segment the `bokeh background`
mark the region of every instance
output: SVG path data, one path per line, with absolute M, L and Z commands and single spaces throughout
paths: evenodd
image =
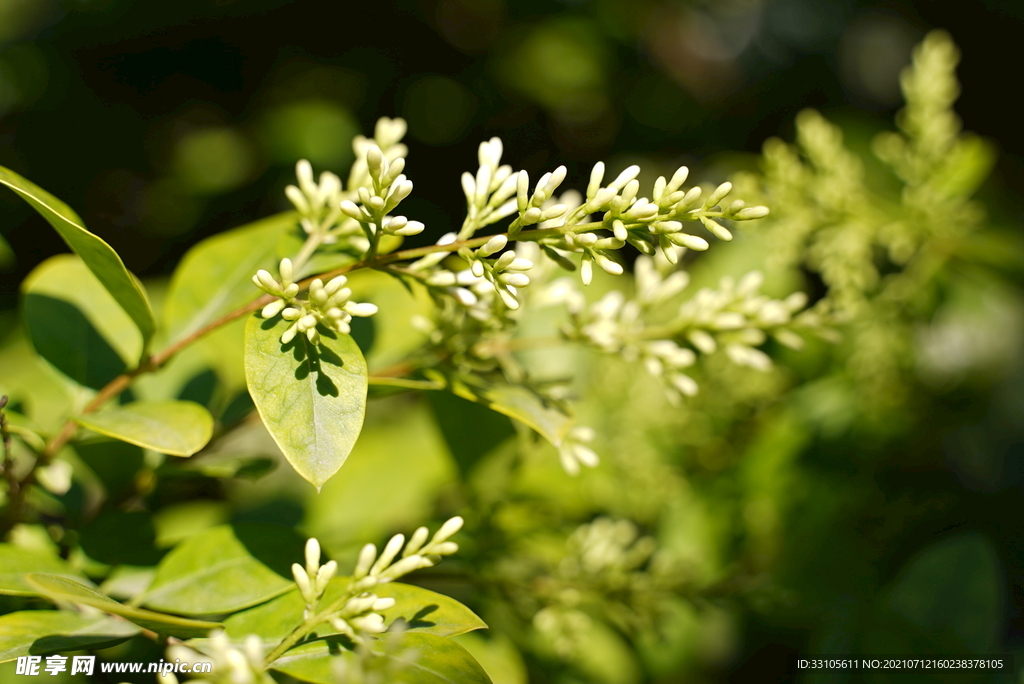
M 751 168 L 766 137 L 792 138 L 794 116 L 810 106 L 842 125 L 855 150 L 888 125 L 900 103 L 898 73 L 909 61 L 911 48 L 931 27 L 947 28 L 963 52 L 959 111 L 967 129 L 992 140 L 1000 151 L 995 174 L 980 192 L 996 230 L 1019 236 L 1024 210 L 1024 132 L 1014 98 L 1024 4 L 988 0 L 964 4 L 825 0 L 409 0 L 363 4 L 268 0 L 0 0 L 0 161 L 65 200 L 144 278 L 167 276 L 190 245 L 209 235 L 286 208 L 283 192 L 298 157 L 343 174 L 352 160 L 350 139 L 380 116 L 401 115 L 409 121 L 409 173 L 417 185 L 405 212 L 427 224 L 426 242 L 462 221 L 458 174 L 474 165 L 479 140 L 502 136 L 508 161 L 535 174 L 564 162 L 576 186 L 597 159 L 617 167 L 644 158 L 688 163 L 701 178 L 717 181 L 736 169 Z M 921 645 L 898 634 L 962 649 L 1024 651 L 1024 467 L 1024 387 L 1016 319 L 986 333 L 1010 342 L 997 373 L 925 387 L 918 414 L 887 431 L 844 426 L 813 432 L 786 424 L 745 449 L 759 467 L 721 475 L 741 459 L 722 444 L 694 446 L 689 470 L 695 487 L 705 486 L 708 525 L 736 513 L 730 506 L 745 479 L 795 503 L 772 536 L 771 562 L 752 574 L 754 585 L 721 588 L 734 601 L 726 637 L 690 641 L 706 651 L 730 644 L 690 669 L 667 666 L 662 683 L 676 682 L 674 671 L 708 681 L 790 681 L 790 657 L 811 651 L 846 652 L 862 634 L 874 651 Z M 18 284 L 40 260 L 66 250 L 54 233 L 11 192 L 0 195 L 0 277 L 0 327 L 13 326 Z M 314 504 L 305 519 L 323 527 L 358 508 L 319 515 Z M 1005 275 L 1019 303 L 1020 259 L 1008 258 Z M 535 681 L 546 682 L 544 662 L 526 658 Z M 811 393 L 804 395 L 805 409 L 828 414 Z M 754 503 L 742 515 L 769 526 Z M 773 466 L 765 453 L 785 453 L 786 468 Z M 588 681 L 552 673 L 550 681 Z

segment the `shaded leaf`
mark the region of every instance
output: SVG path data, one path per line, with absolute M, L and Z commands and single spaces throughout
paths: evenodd
M 254 314 L 247 323 L 245 338 L 245 362 L 248 387 L 261 418 L 281 450 L 297 472 L 319 489 L 345 462 L 362 428 L 367 394 L 367 370 L 362 354 L 350 336 L 321 330 L 322 340 L 319 346 L 312 344 L 301 334 L 284 346 L 279 339 L 291 324 L 279 317 L 267 321 Z
M 88 581 L 79 573 L 71 569 L 64 560 L 57 556 L 40 550 L 29 549 L 0 542 L 0 594 L 27 596 L 39 595 L 37 591 L 25 582 L 24 576 L 29 573 L 44 573 Z
M 204 447 L 212 436 L 213 420 L 206 408 L 193 402 L 181 401 L 154 401 L 150 402 L 137 402 L 120 407 L 74 418 L 78 424 L 103 435 L 163 453 L 179 456 L 190 456 Z
M 116 510 L 107 510 L 102 512 L 81 530 L 80 542 L 82 550 L 92 559 L 108 565 L 134 565 L 143 566 L 156 564 L 161 555 L 154 549 L 155 533 L 151 513 L 139 511 L 128 512 Z
M 35 610 L 16 612 L 0 616 L 0 662 L 6 662 L 25 655 L 43 655 L 73 651 L 104 648 L 118 644 L 140 632 L 139 628 L 131 623 L 100 615 L 85 615 L 70 611 L 50 611 Z
M 0 182 L 13 190 L 27 202 L 54 227 L 71 249 L 79 255 L 88 267 L 134 322 L 142 335 L 145 348 L 155 331 L 154 316 L 144 291 L 136 279 L 130 274 L 117 254 L 106 242 L 86 229 L 82 221 L 73 210 L 60 200 L 16 173 L 0 165 Z
M 305 539 L 290 529 L 276 525 L 251 524 L 219 525 L 196 534 L 172 550 L 159 564 L 155 578 L 143 600 L 143 604 L 155 609 L 190 615 L 222 614 L 236 611 L 270 600 L 294 587 L 290 569 L 291 563 L 302 560 Z
M 54 575 L 33 573 L 26 576 L 25 581 L 39 593 L 55 601 L 65 601 L 97 608 L 111 614 L 121 616 L 142 627 L 158 633 L 185 638 L 203 636 L 211 630 L 222 627 L 219 623 L 194 620 L 126 606 L 77 581 Z
M 491 680 L 476 660 L 461 646 L 451 639 L 430 634 L 410 633 L 402 637 L 400 642 L 402 647 L 416 651 L 417 657 L 412 663 L 394 673 L 388 684 L 399 684 L 491 684 Z M 347 640 L 332 638 L 303 643 L 288 651 L 271 665 L 271 669 L 290 675 L 300 680 L 317 684 L 334 684 L 334 658 L 340 657 L 350 661 L 353 667 L 357 667 L 355 653 L 345 648 Z M 400 657 L 392 653 L 386 653 L 384 641 L 378 640 L 373 643 L 373 649 L 377 654 L 389 659 Z
M 188 251 L 173 274 L 163 313 L 164 323 L 171 341 L 180 340 L 227 313 L 252 301 L 262 293 L 252 284 L 252 277 L 261 267 L 275 272 L 277 243 L 280 237 L 296 226 L 296 215 L 292 212 L 284 212 L 250 224 L 236 228 L 203 240 Z

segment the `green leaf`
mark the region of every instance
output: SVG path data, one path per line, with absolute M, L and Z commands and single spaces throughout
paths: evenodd
M 351 337 L 321 328 L 321 345 L 313 345 L 301 334 L 284 346 L 279 339 L 291 324 L 279 317 L 267 321 L 254 314 L 247 323 L 245 338 L 245 361 L 247 382 L 251 396 L 264 423 L 285 456 L 299 474 L 319 489 L 345 462 L 362 428 L 367 394 L 367 369 L 361 352 Z
M 517 385 L 497 384 L 487 387 L 473 387 L 458 381 L 451 382 L 452 391 L 458 396 L 484 405 L 497 412 L 521 422 L 534 430 L 557 447 L 574 423 L 567 411 L 528 388 Z
M 294 587 L 290 569 L 291 564 L 303 558 L 305 539 L 288 528 L 266 524 L 237 524 L 217 526 L 199 533 L 173 549 L 160 563 L 153 582 L 143 599 L 143 604 L 154 609 L 190 615 L 201 615 L 229 613 L 268 601 Z
M 35 596 L 39 593 L 25 582 L 24 576 L 29 573 L 44 573 L 78 579 L 86 581 L 84 577 L 70 568 L 63 559 L 50 553 L 34 549 L 28 549 L 4 543 L 0 547 L 0 594 L 23 596 Z
M 276 272 L 276 249 L 279 239 L 297 224 L 295 212 L 284 212 L 253 223 L 230 230 L 203 240 L 188 251 L 173 274 L 163 313 L 164 323 L 171 341 L 180 340 L 227 313 L 249 303 L 262 293 L 252 283 L 252 276 L 261 268 Z
M 143 340 L 132 319 L 127 315 L 80 258 L 74 255 L 62 254 L 46 260 L 32 271 L 22 285 L 24 317 L 33 346 L 39 354 L 65 375 L 79 384 L 98 389 L 123 372 L 140 358 L 143 351 Z
M 181 401 L 153 401 L 128 404 L 116 409 L 111 409 L 74 418 L 78 424 L 100 434 L 156 451 L 177 456 L 190 456 L 204 447 L 212 436 L 213 420 L 206 408 L 193 402 Z
M 396 671 L 388 680 L 389 684 L 491 684 L 491 680 L 477 661 L 461 646 L 451 639 L 431 634 L 410 633 L 401 638 L 400 646 L 417 651 L 417 658 L 410 665 Z M 315 684 L 334 684 L 334 658 L 339 657 L 348 660 L 352 667 L 358 667 L 356 654 L 344 647 L 348 640 L 329 638 L 304 643 L 288 651 L 271 665 L 271 669 L 290 675 L 298 679 Z M 387 653 L 383 640 L 375 640 L 372 648 L 379 655 L 390 660 L 398 659 L 401 654 Z
M 85 615 L 70 611 L 51 611 L 34 610 L 16 612 L 0 616 L 0 662 L 6 662 L 27 655 L 43 655 L 73 651 L 107 648 L 129 639 L 140 631 L 138 627 L 128 622 L 101 615 Z
M 204 636 L 211 630 L 222 627 L 219 623 L 194 620 L 126 606 L 79 582 L 55 575 L 32 573 L 25 577 L 26 582 L 39 593 L 55 601 L 62 601 L 95 607 L 108 613 L 123 617 L 141 627 L 158 633 L 184 638 Z
M 396 605 L 390 609 L 381 612 L 389 626 L 397 620 L 405 621 L 409 633 L 424 633 L 447 637 L 487 628 L 487 624 L 465 605 L 447 596 L 412 585 L 401 583 L 390 583 L 372 589 L 381 598 L 390 597 L 396 599 Z
M 0 183 L 12 189 L 27 202 L 54 227 L 71 249 L 79 255 L 88 267 L 134 322 L 143 336 L 144 348 L 149 342 L 155 330 L 155 320 L 143 288 L 126 268 L 117 253 L 103 240 L 86 229 L 82 221 L 73 210 L 61 201 L 36 185 L 7 168 L 0 166 Z
M 426 633 L 441 636 L 453 636 L 488 627 L 485 623 L 467 607 L 452 598 L 416 586 L 400 583 L 387 583 L 371 590 L 379 596 L 396 598 L 396 606 L 382 613 L 389 627 L 397 620 L 404 621 L 408 633 Z M 302 623 L 305 604 L 298 590 L 293 590 L 261 605 L 236 613 L 225 620 L 225 631 L 231 640 L 240 644 L 248 634 L 258 634 L 268 649 L 276 645 Z M 332 580 L 319 605 L 324 608 L 348 589 L 349 577 L 337 577 Z M 336 630 L 326 623 L 317 628 L 316 634 L 321 637 L 336 635 Z

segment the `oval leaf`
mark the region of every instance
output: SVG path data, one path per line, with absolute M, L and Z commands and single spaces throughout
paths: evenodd
M 32 271 L 22 285 L 24 317 L 32 344 L 38 353 L 62 373 L 79 384 L 98 389 L 123 372 L 141 356 L 144 343 L 134 323 L 81 260 L 76 255 L 62 254 L 46 260 Z
M 480 664 L 460 645 L 451 639 L 431 634 L 410 633 L 403 636 L 400 642 L 402 648 L 415 650 L 418 656 L 412 663 L 399 668 L 389 680 L 389 684 L 491 684 L 491 680 Z M 290 650 L 270 665 L 271 669 L 290 675 L 298 679 L 315 684 L 334 684 L 337 680 L 334 674 L 334 658 L 351 659 L 353 667 L 357 667 L 357 655 L 343 646 L 348 640 L 329 638 L 304 643 Z M 375 653 L 390 660 L 399 657 L 401 653 L 386 652 L 384 640 L 375 640 L 372 647 Z
M 39 593 L 55 601 L 62 601 L 95 607 L 105 612 L 123 617 L 137 625 L 155 632 L 183 638 L 204 636 L 211 630 L 221 628 L 219 623 L 199 621 L 137 608 L 126 606 L 83 584 L 74 580 L 54 575 L 32 573 L 26 576 L 26 582 Z
M 86 582 L 85 578 L 70 568 L 60 557 L 44 551 L 24 548 L 5 543 L 0 545 L 0 594 L 23 596 L 34 596 L 40 593 L 23 580 L 27 573 L 43 573 L 62 576 Z
M 313 345 L 301 334 L 284 346 L 279 339 L 291 324 L 279 317 L 267 321 L 254 314 L 247 323 L 245 338 L 245 361 L 247 382 L 251 396 L 265 425 L 288 460 L 300 475 L 319 489 L 345 462 L 362 428 L 367 394 L 367 369 L 361 352 L 351 337 L 321 329 L 321 345 Z
M 212 436 L 213 420 L 207 409 L 197 403 L 185 401 L 154 401 L 150 402 L 137 402 L 120 407 L 74 418 L 78 424 L 100 434 L 156 451 L 177 456 L 190 456 L 204 447 Z
M 54 227 L 71 249 L 78 254 L 93 273 L 133 321 L 143 336 L 144 346 L 148 344 L 155 330 L 155 320 L 147 298 L 140 284 L 129 272 L 113 248 L 103 240 L 86 229 L 82 221 L 73 210 L 57 198 L 11 170 L 0 166 L 0 183 L 12 189 L 27 202 Z
M 274 269 L 277 260 L 275 256 L 279 238 L 297 225 L 295 212 L 285 212 L 205 239 L 188 251 L 174 273 L 164 307 L 164 322 L 171 342 L 188 336 L 219 317 L 255 299 L 260 293 L 252 284 L 252 277 L 259 268 Z
M 53 611 L 34 610 L 16 612 L 0 616 L 0 662 L 6 662 L 25 655 L 43 655 L 73 651 L 104 648 L 118 644 L 139 633 L 140 629 L 132 623 L 100 615 L 85 615 L 70 611 Z
M 305 539 L 288 528 L 267 524 L 221 525 L 201 532 L 176 547 L 160 562 L 152 584 L 145 594 L 143 604 L 155 609 L 190 615 L 201 615 L 231 613 L 270 600 L 294 587 L 290 567 L 294 561 L 303 557 Z

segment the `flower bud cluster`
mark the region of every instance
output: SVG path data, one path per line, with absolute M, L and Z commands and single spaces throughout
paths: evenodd
M 240 647 L 232 644 L 227 635 L 222 629 L 211 633 L 208 646 L 204 648 L 205 653 L 200 653 L 182 644 L 176 644 L 169 647 L 167 653 L 168 660 L 178 660 L 192 664 L 199 662 L 212 662 L 211 673 L 202 679 L 190 679 L 189 684 L 273 684 L 274 680 L 265 670 L 263 663 L 264 657 L 264 648 L 261 639 L 255 634 L 248 635 Z
M 296 165 L 296 176 L 298 185 L 288 185 L 285 190 L 286 195 L 299 214 L 303 230 L 310 235 L 318 233 L 323 235 L 322 243 L 329 244 L 335 242 L 338 237 L 329 233 L 336 226 L 340 217 L 340 204 L 343 195 L 341 182 L 338 176 L 328 171 L 322 172 L 318 184 L 314 179 L 312 167 L 308 160 L 300 160 Z
M 722 348 L 733 362 L 760 370 L 771 368 L 771 359 L 758 348 L 770 335 L 783 345 L 799 349 L 804 340 L 795 330 L 810 330 L 824 337 L 830 334 L 825 316 L 815 311 L 800 312 L 806 305 L 806 296 L 799 292 L 779 301 L 758 293 L 764 277 L 758 272 L 747 274 L 738 282 L 725 277 L 716 289 L 704 288 L 680 306 L 672 319 L 661 325 L 651 325 L 653 310 L 667 303 L 686 288 L 688 276 L 678 271 L 663 276 L 651 258 L 639 257 L 635 269 L 635 298 L 627 299 L 621 291 L 612 291 L 587 308 L 581 307 L 579 297 L 563 290 L 556 299 L 570 304 L 571 326 L 563 331 L 568 338 L 583 341 L 607 353 L 618 354 L 628 361 L 640 360 L 649 374 L 664 381 L 669 399 L 674 403 L 698 393 L 697 381 L 686 371 L 697 362 L 697 353 L 710 354 Z M 552 285 L 565 290 L 569 289 L 563 281 Z
M 480 144 L 478 152 L 479 167 L 475 176 L 467 172 L 461 176 L 462 187 L 467 200 L 467 217 L 460 237 L 467 237 L 479 228 L 496 222 L 516 212 L 517 204 L 513 196 L 516 192 L 518 175 L 513 175 L 511 166 L 500 164 L 503 148 L 501 139 L 494 137 Z
M 304 619 L 314 613 L 318 602 L 337 571 L 337 562 L 332 560 L 320 566 L 321 549 L 317 538 L 309 538 L 305 547 L 305 567 L 295 562 L 291 568 L 295 582 L 306 604 Z
M 376 546 L 372 544 L 365 545 L 359 555 L 349 586 L 351 596 L 339 610 L 330 616 L 329 622 L 334 629 L 355 639 L 362 633 L 377 634 L 385 631 L 384 617 L 379 613 L 395 605 L 394 599 L 379 597 L 369 591 L 375 587 L 395 580 L 416 570 L 433 566 L 444 556 L 451 555 L 458 551 L 458 545 L 448 539 L 460 530 L 464 521 L 457 516 L 447 520 L 428 542 L 429 532 L 426 527 L 417 528 L 406 544 L 405 536 L 401 534 L 393 536 L 378 555 Z
M 325 284 L 319 277 L 310 283 L 306 300 L 299 299 L 299 284 L 292 282 L 293 270 L 291 261 L 287 258 L 281 260 L 279 268 L 280 280 L 275 279 L 267 270 L 259 270 L 252 280 L 261 289 L 277 298 L 262 309 L 261 314 L 264 318 L 271 318 L 279 314 L 286 320 L 294 323 L 281 335 L 281 343 L 288 344 L 299 334 L 304 334 L 311 343 L 320 344 L 320 335 L 317 328 L 320 324 L 328 329 L 345 334 L 350 333 L 350 322 L 353 316 L 367 317 L 376 314 L 378 309 L 374 304 L 351 301 L 352 291 L 346 286 L 347 278 L 339 275 Z

